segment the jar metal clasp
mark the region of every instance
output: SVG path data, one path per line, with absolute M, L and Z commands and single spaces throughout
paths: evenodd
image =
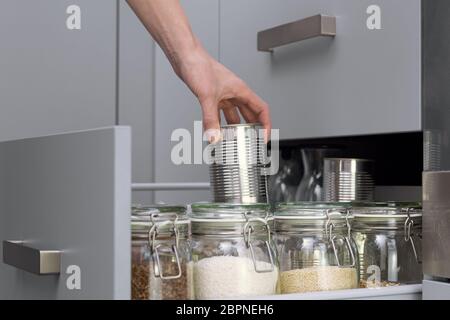
M 327 210 L 326 212 L 327 220 L 325 226 L 325 234 L 331 243 L 333 251 L 338 267 L 347 268 L 351 268 L 355 267 L 356 263 L 355 255 L 351 246 L 350 239 L 351 228 L 348 219 L 348 210 L 346 217 L 346 223 L 348 230 L 347 236 L 343 236 L 339 237 L 337 235 L 333 234 L 333 230 L 335 227 L 334 223 L 331 220 L 331 216 L 332 210 Z M 351 260 L 351 264 L 349 265 L 342 264 L 339 257 L 336 245 L 336 239 L 343 238 L 345 244 L 349 252 Z
M 176 220 L 174 221 L 166 221 L 159 223 L 154 223 L 149 232 L 148 239 L 152 252 L 154 271 L 154 276 L 164 280 L 177 279 L 181 277 L 182 273 L 179 255 L 178 252 L 179 235 L 179 231 L 176 225 Z M 175 239 L 174 244 L 170 246 L 170 249 L 173 254 L 175 258 L 175 262 L 177 266 L 177 273 L 174 275 L 164 275 L 160 257 L 160 249 L 168 245 L 156 244 L 158 234 L 158 230 L 162 227 L 166 227 L 171 225 L 174 235 Z
M 248 218 L 246 214 L 245 216 L 247 220 L 244 226 L 243 231 L 245 243 L 247 247 L 250 251 L 254 266 L 255 271 L 258 273 L 266 273 L 273 272 L 275 268 L 274 265 L 274 261 L 270 246 L 271 236 L 270 227 L 265 219 L 259 218 Z M 254 250 L 253 245 L 252 235 L 254 231 L 254 227 L 252 226 L 256 223 L 261 223 L 267 232 L 267 240 L 264 241 L 265 246 L 267 249 L 270 264 L 270 268 L 266 269 L 262 269 L 258 268 L 255 254 Z
M 407 216 L 407 217 L 404 224 L 404 227 L 405 241 L 411 243 L 412 250 L 416 260 L 419 264 L 423 262 L 419 259 L 414 241 L 413 236 L 413 232 L 412 232 L 414 225 L 414 220 L 410 217 L 410 212 L 412 208 L 407 208 L 405 209 Z

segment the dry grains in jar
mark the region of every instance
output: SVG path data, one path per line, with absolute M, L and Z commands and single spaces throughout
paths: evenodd
M 342 268 L 335 266 L 324 266 L 322 267 L 314 267 L 285 271 L 281 273 L 281 291 L 284 293 L 299 293 L 319 291 L 323 291 L 342 290 L 357 287 L 357 273 L 355 268 Z
M 190 253 L 188 244 L 189 228 L 189 221 L 185 216 L 186 207 L 176 206 L 156 206 L 152 207 L 145 207 L 133 208 L 132 221 L 132 272 L 131 287 L 132 299 L 139 300 L 165 300 L 192 299 L 192 267 L 190 261 Z
M 191 223 L 192 227 L 192 236 L 191 240 L 194 280 L 194 293 L 196 299 L 225 299 L 247 297 L 253 297 L 276 294 L 278 290 L 279 271 L 275 249 L 272 239 L 270 227 L 271 223 L 269 207 L 267 204 L 251 204 L 199 203 L 192 205 Z
M 281 293 L 296 293 L 352 289 L 358 287 L 358 267 L 356 247 L 350 235 L 351 229 L 349 211 L 345 205 L 338 203 L 301 202 L 297 203 L 278 204 L 274 217 L 275 241 L 277 246 L 280 265 Z

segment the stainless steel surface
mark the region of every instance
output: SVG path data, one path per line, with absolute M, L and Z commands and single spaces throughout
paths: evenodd
M 303 19 L 258 32 L 257 39 L 257 45 L 258 51 L 271 52 L 274 48 L 316 37 L 325 36 L 334 37 L 336 34 L 336 18 L 332 16 L 328 16 L 320 14 Z
M 423 157 L 424 171 L 437 171 L 441 170 L 442 156 L 442 150 L 444 145 L 443 142 L 443 138 L 445 135 L 443 131 L 435 130 L 424 130 L 423 134 L 424 138 L 423 151 Z
M 160 190 L 158 191 L 165 190 L 207 190 L 211 188 L 211 184 L 208 182 L 196 182 L 188 183 L 182 182 L 178 183 L 132 183 L 132 191 L 153 191 Z
M 267 178 L 263 173 L 263 169 L 266 157 L 265 152 L 266 147 L 262 137 L 258 132 L 261 126 L 253 124 L 245 124 L 241 125 L 231 125 L 222 127 L 222 139 L 215 147 L 213 158 L 214 162 L 210 166 L 210 178 L 213 194 L 214 202 L 239 203 L 263 203 L 267 202 Z
M 373 161 L 364 159 L 336 158 L 327 158 L 324 162 L 324 188 L 325 200 L 334 202 L 339 201 L 373 201 L 374 189 L 374 182 L 373 178 L 374 166 Z
M 423 266 L 424 274 L 434 276 L 450 279 L 450 256 L 449 252 L 450 242 L 450 199 L 449 195 L 450 185 L 450 171 L 442 171 L 440 172 L 424 172 L 423 177 L 423 208 L 424 212 L 423 217 Z
M 60 260 L 61 252 L 57 250 L 40 250 L 26 246 L 22 241 L 3 241 L 3 261 L 4 263 L 15 267 L 19 269 L 39 275 L 60 274 Z
M 436 0 L 432 1 L 422 1 L 422 104 L 422 123 L 424 135 L 424 171 L 445 171 L 450 170 L 450 89 L 450 72 L 448 72 L 450 67 L 450 41 L 448 41 L 448 30 L 450 30 L 450 1 L 446 0 Z

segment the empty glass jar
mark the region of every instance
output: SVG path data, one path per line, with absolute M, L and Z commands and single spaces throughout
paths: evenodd
M 277 293 L 278 275 L 278 267 L 276 254 L 272 238 L 270 225 L 272 221 L 269 212 L 269 206 L 265 204 L 220 204 L 214 203 L 208 204 L 201 203 L 192 205 L 191 221 L 192 231 L 192 253 L 195 299 L 222 299 L 255 296 L 271 295 Z
M 379 287 L 422 282 L 421 251 L 422 223 L 422 211 L 420 203 L 370 203 L 360 205 L 352 209 L 353 220 L 353 237 L 356 243 L 359 255 L 361 287 Z
M 301 150 L 303 168 L 304 172 L 296 192 L 295 201 L 323 201 L 325 197 L 324 190 L 324 158 L 338 154 L 339 150 L 338 149 L 322 148 L 310 149 L 312 148 L 306 148 Z
M 132 281 L 131 285 L 132 299 L 143 300 L 158 300 L 165 299 L 172 300 L 192 298 L 192 273 L 188 240 L 189 234 L 189 221 L 186 215 L 186 208 L 182 206 L 172 206 L 160 205 L 149 207 L 135 207 L 132 211 Z
M 356 247 L 350 236 L 350 222 L 351 218 L 348 214 L 348 209 L 342 204 L 310 202 L 280 204 L 276 207 L 274 220 L 275 238 L 279 256 L 281 278 L 281 293 L 296 293 L 350 289 L 358 287 L 358 276 Z

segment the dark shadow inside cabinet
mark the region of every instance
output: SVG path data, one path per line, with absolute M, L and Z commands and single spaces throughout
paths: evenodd
M 421 193 L 423 162 L 423 132 L 407 132 L 401 133 L 325 138 L 290 140 L 280 141 L 280 160 L 278 174 L 269 177 L 268 184 L 270 202 L 315 201 L 326 201 L 324 186 L 324 158 L 364 159 L 371 160 L 374 164 L 372 173 L 373 181 L 373 201 L 421 201 Z

